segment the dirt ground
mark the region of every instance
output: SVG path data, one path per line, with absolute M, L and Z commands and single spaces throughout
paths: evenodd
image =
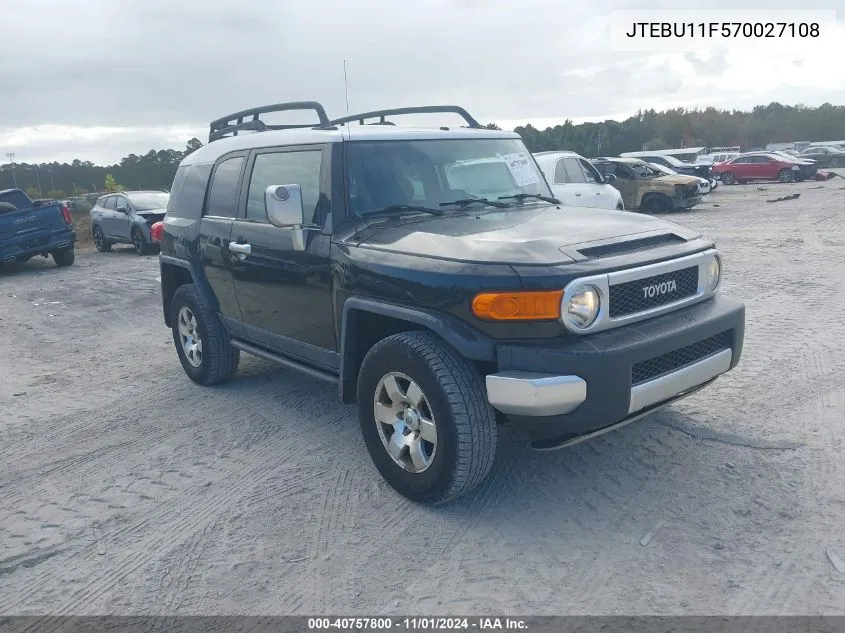
M 669 218 L 716 237 L 725 257 L 724 291 L 747 303 L 747 333 L 742 363 L 710 388 L 626 428 L 557 453 L 533 453 L 520 433 L 503 432 L 496 466 L 487 484 L 469 499 L 442 508 L 421 507 L 401 498 L 379 479 L 361 440 L 353 407 L 338 405 L 333 391 L 314 381 L 247 356 L 235 381 L 220 388 L 199 388 L 185 377 L 160 314 L 157 256 L 138 257 L 126 246 L 109 253 L 79 252 L 75 266 L 58 270 L 49 259 L 6 267 L 0 279 L 0 614 L 818 614 L 845 614 L 845 325 L 845 180 L 721 187 L 695 209 Z M 795 191 L 801 198 L 772 204 L 765 201 Z

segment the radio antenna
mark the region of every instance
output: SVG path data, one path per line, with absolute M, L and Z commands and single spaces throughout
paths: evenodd
M 344 82 L 345 90 L 346 110 L 346 114 L 349 115 L 349 110 L 348 87 L 347 64 L 347 62 L 345 58 L 343 63 L 344 67 Z

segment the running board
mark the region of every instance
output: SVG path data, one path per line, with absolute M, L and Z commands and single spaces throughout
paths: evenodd
M 269 351 L 238 339 L 232 338 L 231 343 L 232 347 L 261 358 L 325 381 L 335 384 L 339 383 L 339 377 L 327 371 L 322 370 L 278 354 Z
M 555 451 L 570 447 L 591 439 L 622 428 L 642 418 L 650 415 L 665 407 L 691 395 L 706 387 L 717 380 L 717 376 L 700 385 L 664 401 L 653 405 L 609 426 L 581 435 L 562 440 L 558 444 L 551 440 L 531 443 L 531 448 L 536 451 L 541 452 Z

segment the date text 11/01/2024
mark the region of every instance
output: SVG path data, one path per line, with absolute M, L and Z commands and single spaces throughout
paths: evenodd
M 813 22 L 682 22 L 634 22 L 624 36 L 630 38 L 694 38 L 717 39 L 754 38 L 776 39 L 787 38 L 820 38 L 820 24 Z
M 517 618 L 499 617 L 479 617 L 475 618 L 459 617 L 353 617 L 347 618 L 318 617 L 308 619 L 308 630 L 347 630 L 351 631 L 362 630 L 389 630 L 394 629 L 408 632 L 438 630 L 518 630 L 527 631 L 527 625 L 525 621 Z

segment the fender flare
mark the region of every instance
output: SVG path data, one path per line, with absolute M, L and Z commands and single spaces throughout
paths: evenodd
M 356 313 L 370 313 L 388 317 L 418 325 L 438 335 L 457 350 L 461 355 L 472 361 L 491 362 L 496 359 L 496 347 L 492 339 L 455 317 L 447 314 L 428 310 L 403 306 L 367 298 L 353 297 L 346 300 L 343 305 L 340 332 L 340 357 L 339 393 L 342 402 L 349 403 L 353 401 L 356 388 L 358 365 L 366 352 L 355 348 L 355 340 L 357 332 Z

